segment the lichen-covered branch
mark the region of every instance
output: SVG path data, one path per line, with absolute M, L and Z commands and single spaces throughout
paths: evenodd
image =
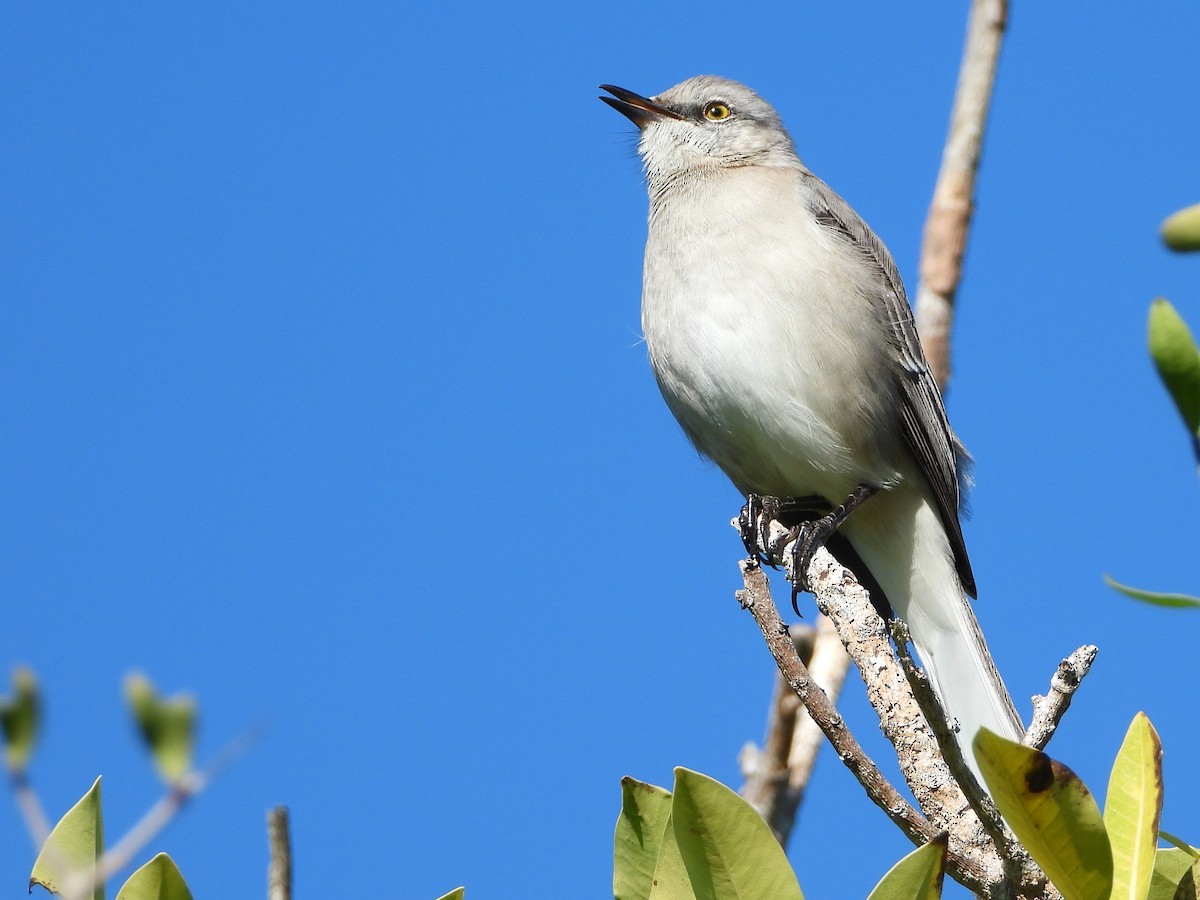
M 864 678 L 871 701 L 881 712 L 885 734 L 895 744 L 908 785 L 930 818 L 926 819 L 901 796 L 862 749 L 846 724 L 800 660 L 772 598 L 765 574 L 751 559 L 740 562 L 745 586 L 738 594 L 739 602 L 752 613 L 787 683 L 805 704 L 811 717 L 873 801 L 916 843 L 924 843 L 943 828 L 951 833 L 949 866 L 956 879 L 979 894 L 1002 878 L 1000 862 L 993 845 L 947 771 L 888 642 L 886 632 L 867 595 L 850 574 L 823 549 L 817 553 L 808 572 L 819 606 L 835 625 L 844 645 L 861 670 L 872 674 Z
M 1098 653 L 1098 647 L 1085 644 L 1061 662 L 1051 680 L 1050 688 L 1046 696 L 1034 696 L 1034 712 L 1032 721 L 1023 740 L 1026 745 L 1041 750 L 1046 746 L 1070 704 L 1073 694 L 1087 674 Z

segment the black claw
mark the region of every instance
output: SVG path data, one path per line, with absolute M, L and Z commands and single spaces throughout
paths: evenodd
M 801 591 L 811 591 L 811 586 L 808 580 L 808 569 L 815 554 L 836 531 L 855 509 L 876 492 L 877 488 L 862 483 L 855 488 L 843 503 L 825 515 L 800 523 L 792 551 L 794 590 Z
M 831 509 L 828 501 L 817 495 L 787 498 L 749 494 L 738 516 L 739 533 L 750 559 L 757 564 L 778 568 L 775 562 L 783 547 L 792 542 L 792 584 L 791 605 L 797 616 L 803 617 L 798 605 L 799 593 L 812 590 L 808 580 L 808 568 L 816 552 L 856 508 L 878 489 L 862 483 L 854 489 L 842 504 Z M 771 523 L 777 521 L 789 528 L 785 539 L 771 546 Z
M 750 494 L 747 498 L 747 502 L 742 507 L 738 517 L 738 523 L 740 536 L 746 550 L 751 559 L 761 563 L 761 551 L 758 545 L 756 520 L 758 507 L 758 495 Z
M 833 513 L 815 520 L 802 523 L 798 528 L 798 532 L 792 548 L 792 555 L 794 586 L 797 591 L 811 591 L 811 586 L 808 579 L 808 569 L 818 549 L 820 549 L 839 524 Z
M 765 498 L 755 494 L 750 494 L 738 517 L 739 530 L 741 538 L 749 556 L 759 565 L 766 565 L 774 567 L 767 544 L 768 540 L 770 521 L 775 518 L 778 501 L 773 498 Z

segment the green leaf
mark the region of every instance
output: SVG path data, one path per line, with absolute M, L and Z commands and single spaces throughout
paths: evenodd
M 116 900 L 192 900 L 192 895 L 175 863 L 166 853 L 160 853 L 133 873 L 118 892 Z
M 1161 378 L 1173 400 L 1190 434 L 1194 436 L 1200 433 L 1200 352 L 1189 328 L 1170 303 L 1161 297 L 1151 303 L 1148 326 L 1149 350 Z
M 126 677 L 125 688 L 126 698 L 141 734 L 149 749 L 161 777 L 170 785 L 176 785 L 190 773 L 193 759 L 196 719 L 196 705 L 193 698 L 184 694 L 169 698 L 161 698 L 150 681 L 138 672 Z
M 1152 877 L 1146 900 L 1173 900 L 1181 884 L 1197 862 L 1193 855 L 1184 850 L 1176 848 L 1157 849 Z
M 682 857 L 672 824 L 664 834 L 654 869 L 649 900 L 696 900 L 697 895 L 693 888 L 690 875 Z
M 1161 740 L 1146 715 L 1140 711 L 1132 721 L 1112 768 L 1105 802 L 1104 822 L 1113 853 L 1113 883 L 1112 900 L 1143 900 L 1148 890 L 1154 865 L 1163 797 Z
M 744 800 L 733 791 L 707 776 L 680 767 L 676 769 L 672 811 L 673 831 L 697 900 L 742 900 L 761 897 L 776 900 L 802 900 L 802 893 L 784 852 L 761 816 Z
M 21 666 L 13 672 L 13 696 L 0 699 L 0 727 L 4 736 L 6 762 L 11 770 L 20 772 L 25 769 L 33 753 L 40 728 L 41 708 L 40 695 L 36 679 L 32 671 Z
M 1161 226 L 1161 236 L 1168 247 L 1179 252 L 1193 251 L 1200 250 L 1200 203 L 1178 211 L 1167 218 Z
M 868 900 L 937 900 L 941 895 L 948 838 L 948 833 L 943 831 L 922 847 L 918 848 L 896 863 L 869 895 Z
M 1200 862 L 1195 862 L 1182 877 L 1173 897 L 1173 900 L 1196 900 L 1200 895 Z
M 647 900 L 650 895 L 660 851 L 666 835 L 671 832 L 671 793 L 663 788 L 648 784 L 626 776 L 622 780 L 622 806 L 614 837 L 614 867 L 613 888 L 615 900 Z
M 1117 582 L 1105 574 L 1104 579 L 1111 587 L 1132 598 L 1155 605 L 1170 607 L 1195 607 L 1200 606 L 1200 598 L 1178 593 L 1165 593 L 1151 592 L 1133 588 Z
M 1112 889 L 1113 859 L 1103 821 L 1094 797 L 1071 770 L 1043 753 L 1002 738 L 982 728 L 973 742 L 976 759 L 996 805 L 1016 836 L 1067 900 L 1108 900 Z
M 95 879 L 97 863 L 103 854 L 104 847 L 101 802 L 100 780 L 99 776 L 90 789 L 60 820 L 52 830 L 36 859 L 31 873 L 29 885 L 41 885 L 52 893 L 61 894 L 64 889 L 78 891 L 80 883 L 87 884 Z M 92 894 L 93 900 L 105 900 L 104 884 L 95 884 Z
M 464 900 L 465 894 L 465 887 L 459 887 L 437 899 L 440 900 Z

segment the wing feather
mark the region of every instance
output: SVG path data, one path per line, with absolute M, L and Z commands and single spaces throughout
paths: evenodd
M 976 589 L 959 519 L 963 480 L 971 458 L 950 427 L 940 391 L 926 361 L 903 285 L 894 261 L 884 245 L 852 208 L 824 183 L 810 173 L 806 173 L 810 209 L 820 224 L 837 231 L 842 238 L 859 250 L 866 262 L 876 270 L 880 316 L 896 360 L 896 381 L 902 401 L 900 413 L 902 433 L 921 471 L 931 488 L 954 554 L 957 571 L 967 593 L 974 598 Z

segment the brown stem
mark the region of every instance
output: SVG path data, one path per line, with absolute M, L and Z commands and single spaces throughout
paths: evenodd
M 292 864 L 288 809 L 284 806 L 277 806 L 269 811 L 267 815 L 269 852 L 268 885 L 268 900 L 291 900 Z
M 916 319 L 927 361 L 940 386 L 944 389 L 950 376 L 950 337 L 956 298 L 974 205 L 975 183 L 981 156 L 983 139 L 1000 50 L 1007 19 L 1007 0 L 973 0 L 955 99 L 941 165 L 925 227 L 920 264 L 920 280 L 915 303 Z

